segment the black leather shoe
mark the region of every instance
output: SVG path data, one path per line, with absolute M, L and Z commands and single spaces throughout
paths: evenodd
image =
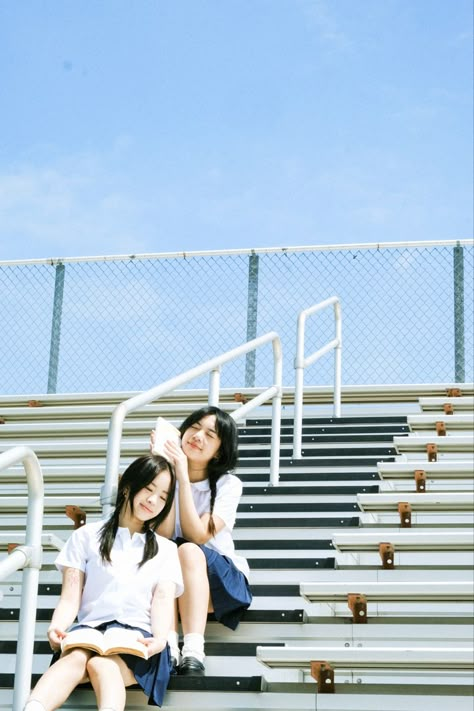
M 182 676 L 205 676 L 205 669 L 204 664 L 197 659 L 193 657 L 186 657 L 182 659 L 182 660 L 180 665 L 178 669 L 178 674 Z
M 177 659 L 173 656 L 171 656 L 170 659 L 171 669 L 170 673 L 171 675 L 175 675 L 178 674 L 178 663 Z

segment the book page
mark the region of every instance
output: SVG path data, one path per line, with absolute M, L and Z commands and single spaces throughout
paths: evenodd
M 70 632 L 61 640 L 61 650 L 64 651 L 76 647 L 81 647 L 91 649 L 102 655 L 103 653 L 103 639 L 104 635 L 100 632 L 94 629 L 82 628 Z
M 70 632 L 62 641 L 61 646 L 62 652 L 76 647 L 80 647 L 92 650 L 103 656 L 122 653 L 132 654 L 147 659 L 148 657 L 148 648 L 136 639 L 142 635 L 137 631 L 117 627 L 115 628 L 110 628 L 104 633 L 98 631 L 93 629 L 80 629 Z
M 147 646 L 137 640 L 137 638 L 142 636 L 140 632 L 136 630 L 131 630 L 117 627 L 115 628 L 109 628 L 104 635 L 105 655 L 124 653 L 132 654 L 147 659 L 148 657 L 148 651 Z
M 167 440 L 173 440 L 179 447 L 181 442 L 180 431 L 172 423 L 161 417 L 158 417 L 155 425 L 154 442 L 152 452 L 153 454 L 161 456 L 168 460 L 168 458 L 164 452 L 164 442 Z

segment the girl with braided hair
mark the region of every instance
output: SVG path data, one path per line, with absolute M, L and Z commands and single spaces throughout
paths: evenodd
M 169 516 L 160 528 L 160 533 L 176 539 L 184 583 L 184 593 L 178 598 L 174 631 L 168 637 L 173 663 L 179 675 L 201 676 L 205 674 L 204 636 L 208 612 L 213 612 L 217 621 L 234 630 L 252 600 L 248 581 L 249 567 L 245 558 L 236 555 L 232 534 L 237 508 L 242 492 L 242 482 L 231 472 L 237 461 L 238 434 L 235 422 L 229 414 L 214 406 L 207 406 L 190 414 L 180 426 L 181 446 L 169 440 L 164 444 L 164 452 L 174 467 L 177 481 L 175 503 Z M 181 654 L 178 644 L 178 613 L 183 633 L 183 645 Z
M 57 557 L 56 564 L 63 577 L 61 596 L 47 632 L 50 645 L 55 653 L 51 665 L 33 689 L 23 711 L 52 711 L 61 707 L 77 685 L 90 681 L 94 690 L 99 711 L 124 711 L 126 698 L 126 687 L 138 684 L 147 695 L 149 705 L 161 706 L 172 668 L 167 638 L 174 621 L 175 598 L 184 590 L 176 543 L 157 534 L 157 529 L 170 513 L 174 499 L 175 477 L 172 466 L 162 457 L 149 455 L 141 457 L 130 464 L 119 480 L 117 499 L 114 511 L 108 519 L 89 523 L 74 531 Z M 84 647 L 77 647 L 61 653 L 61 642 L 70 630 L 91 627 L 103 633 L 113 626 L 136 632 L 136 639 L 148 648 L 148 659 L 122 653 L 102 656 Z M 78 624 L 72 625 L 77 615 Z

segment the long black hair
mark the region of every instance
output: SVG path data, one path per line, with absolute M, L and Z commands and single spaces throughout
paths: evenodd
M 216 496 L 216 485 L 219 478 L 224 474 L 234 469 L 237 463 L 238 455 L 238 431 L 237 426 L 233 418 L 227 413 L 221 409 L 215 406 L 205 406 L 193 412 L 184 420 L 179 429 L 182 437 L 186 430 L 206 417 L 214 414 L 216 422 L 216 432 L 221 442 L 220 447 L 215 457 L 207 464 L 207 475 L 211 492 L 210 503 L 210 517 L 208 526 L 208 530 L 211 535 L 215 535 L 215 526 L 212 515 Z
M 133 514 L 133 501 L 137 493 L 151 483 L 161 471 L 169 471 L 171 479 L 166 501 L 164 507 L 155 517 L 144 522 L 143 528 L 146 538 L 142 560 L 138 567 L 142 566 L 146 561 L 154 557 L 158 552 L 158 544 L 155 534 L 155 530 L 168 515 L 173 504 L 175 489 L 175 474 L 173 468 L 165 458 L 154 455 L 147 455 L 134 460 L 127 468 L 119 480 L 117 498 L 114 512 L 104 524 L 100 530 L 99 537 L 100 542 L 99 551 L 103 562 L 111 562 L 111 552 L 118 528 L 120 515 L 129 502 Z

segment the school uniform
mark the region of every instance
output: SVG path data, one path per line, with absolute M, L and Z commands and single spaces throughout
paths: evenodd
M 77 615 L 78 625 L 99 628 L 103 631 L 110 626 L 121 626 L 138 630 L 145 637 L 152 636 L 150 609 L 153 594 L 157 584 L 166 581 L 175 582 L 175 597 L 181 595 L 184 588 L 176 544 L 157 534 L 158 553 L 138 569 L 138 565 L 142 559 L 145 540 L 145 533 L 130 534 L 128 528 L 119 527 L 111 552 L 111 564 L 102 561 L 99 551 L 99 533 L 104 521 L 98 521 L 86 525 L 74 531 L 57 557 L 55 563 L 60 571 L 69 566 L 85 572 L 85 579 L 80 608 Z M 168 683 L 171 669 L 169 646 L 159 653 L 146 660 L 127 654 L 120 655 L 132 671 L 138 683 L 149 698 L 149 705 L 161 706 Z
M 216 495 L 213 512 L 213 516 L 217 516 L 225 522 L 225 527 L 207 542 L 199 546 L 206 557 L 211 599 L 213 604 L 215 619 L 231 629 L 236 629 L 243 614 L 253 601 L 249 583 L 249 565 L 245 558 L 236 554 L 232 533 L 238 506 L 242 493 L 242 482 L 234 475 L 227 473 L 219 478 L 216 485 Z M 210 512 L 210 491 L 209 480 L 191 483 L 191 490 L 196 511 L 199 516 Z M 180 524 L 179 505 L 179 496 L 177 493 L 175 498 L 176 514 L 176 522 L 175 535 L 177 544 L 180 545 L 185 542 Z M 175 485 L 179 488 L 179 482 Z

